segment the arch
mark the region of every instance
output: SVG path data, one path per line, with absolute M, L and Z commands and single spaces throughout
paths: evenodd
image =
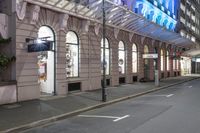
M 79 39 L 76 33 L 77 32 L 71 31 L 69 31 L 66 35 L 66 77 L 79 77 Z
M 144 45 L 144 52 L 145 54 L 149 53 L 149 47 L 146 45 Z
M 109 75 L 110 73 L 110 46 L 109 42 L 107 38 L 105 38 L 105 60 L 106 72 L 105 70 L 106 75 Z M 104 63 L 103 58 L 103 39 L 102 37 L 101 44 L 101 66 L 102 70 L 101 68 L 101 74 L 103 74 L 103 63 L 104 65 L 103 61 Z
M 160 61 L 161 65 L 160 63 L 161 67 L 161 71 L 164 71 L 164 52 L 162 48 L 161 50 L 160 57 Z
M 76 32 L 72 31 L 68 31 L 68 33 L 66 35 L 66 43 L 73 44 L 78 44 L 79 46 L 78 35 L 77 36 Z
M 119 70 L 119 74 L 125 74 L 125 64 L 126 63 L 125 59 L 126 61 L 125 56 L 125 45 L 123 41 L 120 41 L 118 47 L 118 58 Z
M 169 52 L 170 53 L 168 49 L 166 53 L 167 61 L 166 60 L 167 64 L 167 71 L 171 70 L 170 69 L 170 65 L 169 67 L 170 63 L 169 60 L 170 62 L 169 58 L 170 58 Z
M 105 48 L 110 48 L 110 46 L 109 42 L 107 38 L 105 38 Z M 101 48 L 103 48 L 103 37 L 101 40 Z
M 125 45 L 123 41 L 120 41 L 119 44 L 119 48 L 118 46 L 119 50 L 125 50 Z
M 138 59 L 137 48 L 136 44 L 133 44 L 132 47 L 132 71 L 133 73 L 137 73 L 137 70 L 138 66 L 137 68 L 138 64 Z
M 48 51 L 46 52 L 41 52 L 38 57 L 39 77 L 40 86 L 40 90 L 42 93 L 49 94 L 54 94 L 55 96 L 56 90 L 55 80 L 56 78 L 56 68 L 55 59 L 56 61 L 55 51 Z M 53 43 L 53 49 L 55 49 L 55 33 L 53 29 L 50 26 L 44 25 L 40 27 L 38 31 L 38 40 L 36 41 L 44 41 L 42 40 L 48 41 L 52 41 Z
M 176 56 L 176 52 L 174 50 L 173 55 L 173 70 L 176 70 L 176 58 L 175 60 Z

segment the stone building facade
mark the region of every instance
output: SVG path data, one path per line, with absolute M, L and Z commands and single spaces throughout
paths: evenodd
M 40 27 L 45 26 L 49 27 L 55 34 L 55 73 L 55 89 L 54 95 L 66 95 L 69 91 L 69 87 L 76 87 L 78 86 L 81 91 L 95 90 L 101 88 L 101 81 L 102 77 L 101 70 L 101 48 L 102 30 L 102 26 L 97 24 L 93 21 L 85 20 L 81 18 L 67 14 L 67 17 L 63 17 L 63 13 L 27 3 L 25 11 L 24 9 L 24 14 L 21 14 L 22 17 L 16 15 L 16 76 L 18 92 L 18 101 L 23 101 L 33 99 L 37 99 L 41 97 L 40 86 L 38 82 L 38 55 L 41 54 L 37 52 L 31 53 L 27 52 L 27 43 L 25 40 L 28 38 L 37 38 Z M 156 47 L 158 54 L 158 60 L 157 62 L 160 78 L 165 78 L 173 76 L 178 76 L 180 72 L 180 64 L 178 59 L 175 64 L 179 67 L 177 69 L 173 69 L 173 59 L 171 58 L 176 48 L 169 44 L 143 36 L 139 35 L 136 33 L 133 34 L 125 31 L 106 26 L 106 37 L 109 43 L 110 49 L 110 75 L 107 76 L 109 86 L 116 86 L 120 85 L 120 81 L 119 78 L 125 79 L 121 83 L 134 83 L 145 77 L 145 71 L 148 73 L 148 80 L 154 80 L 155 60 L 153 59 L 148 59 L 148 70 L 145 70 L 144 66 L 144 59 L 143 57 L 144 51 L 145 44 L 149 49 L 149 53 L 155 53 L 154 50 Z M 79 45 L 79 77 L 66 77 L 66 35 L 70 30 L 77 34 Z M 119 41 L 123 41 L 125 45 L 125 74 L 119 74 L 118 55 L 118 49 Z M 132 45 L 136 43 L 137 49 L 137 73 L 132 73 Z M 164 52 L 164 69 L 161 73 L 161 59 L 160 52 L 162 48 Z M 166 53 L 167 49 L 170 53 L 169 56 L 169 69 L 167 72 L 167 58 Z M 22 6 L 21 11 L 23 10 L 23 2 Z

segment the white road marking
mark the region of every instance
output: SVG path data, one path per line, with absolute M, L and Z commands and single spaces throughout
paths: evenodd
M 168 98 L 174 95 L 175 94 L 170 94 L 166 96 Z
M 130 117 L 130 115 L 126 115 L 122 117 L 111 116 L 107 116 L 93 115 L 77 115 L 80 117 L 94 118 L 103 118 L 114 119 L 113 122 L 115 122 L 119 121 L 128 117 Z
M 117 119 L 113 120 L 115 122 L 119 121 L 128 117 L 130 117 L 130 115 L 126 115 Z
M 192 88 L 194 86 L 188 86 L 188 88 Z
M 148 96 L 152 96 L 163 97 L 167 97 L 168 98 L 174 95 L 175 94 L 169 94 L 167 95 L 146 95 Z

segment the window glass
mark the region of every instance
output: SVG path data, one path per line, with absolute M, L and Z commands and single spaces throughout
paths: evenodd
M 137 48 L 136 44 L 133 44 L 132 49 L 132 71 L 133 73 L 137 73 L 137 64 L 138 66 L 137 60 L 138 62 L 137 57 Z
M 75 32 L 69 31 L 66 36 L 66 77 L 78 77 L 79 75 L 79 45 L 78 38 Z
M 105 61 L 106 71 L 106 75 L 109 75 L 110 73 L 110 52 L 108 39 L 105 39 Z M 103 38 L 101 41 L 101 72 L 103 75 Z
M 164 54 L 162 48 L 161 51 L 161 71 L 164 71 Z
M 169 51 L 167 51 L 167 71 L 171 70 L 170 69 L 169 63 L 170 65 L 169 61 L 169 57 L 170 59 L 169 55 Z
M 118 55 L 119 53 L 118 57 L 119 71 L 120 74 L 125 74 L 125 49 L 124 44 L 121 40 L 119 43 L 119 50 Z

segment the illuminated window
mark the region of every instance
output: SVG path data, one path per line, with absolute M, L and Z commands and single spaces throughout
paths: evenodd
M 105 42 L 105 61 L 106 71 L 106 75 L 109 75 L 110 73 L 110 49 L 108 40 L 106 37 Z M 101 72 L 103 75 L 103 38 L 101 41 L 101 69 L 102 67 Z
M 138 62 L 137 55 L 137 48 L 136 44 L 133 44 L 132 47 L 132 71 L 133 73 L 137 73 L 137 64 L 138 66 L 137 60 Z
M 164 71 L 164 53 L 162 49 L 161 50 L 161 63 L 160 61 L 161 65 L 161 71 Z
M 169 55 L 169 51 L 167 51 L 167 71 L 171 70 L 170 69 L 170 67 L 169 64 L 170 66 L 169 60 L 170 56 Z
M 119 42 L 119 46 L 118 51 L 119 49 L 118 55 L 119 53 L 118 57 L 119 71 L 120 74 L 125 74 L 125 46 L 123 42 L 121 41 Z
M 175 55 L 175 51 L 173 54 L 173 70 L 176 70 L 176 62 Z
M 78 77 L 79 75 L 79 43 L 78 38 L 75 32 L 69 31 L 66 36 L 66 76 L 69 77 Z

